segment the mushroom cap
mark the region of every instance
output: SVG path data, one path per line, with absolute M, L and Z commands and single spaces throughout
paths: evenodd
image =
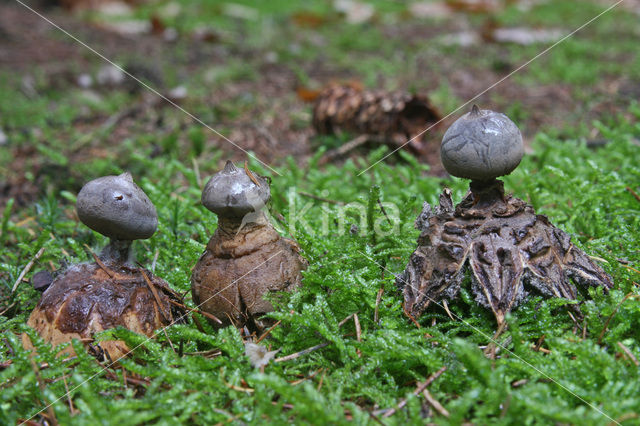
M 76 207 L 80 220 L 88 227 L 110 238 L 120 240 L 146 239 L 153 235 L 157 228 L 158 221 L 155 207 L 144 192 L 134 183 L 131 174 L 127 172 L 117 176 L 107 176 L 95 179 L 84 185 L 77 197 Z
M 255 181 L 248 175 L 246 169 L 237 168 L 231 161 L 227 161 L 223 170 L 213 175 L 202 190 L 202 204 L 208 209 L 219 216 L 231 218 L 241 218 L 249 213 L 256 212 L 266 205 L 270 198 L 270 188 L 267 179 L 254 173 L 252 175 Z
M 506 115 L 489 110 L 480 110 L 475 104 L 472 111 L 464 115 L 454 122 L 445 133 L 441 146 L 441 159 L 445 168 L 451 175 L 474 180 L 485 181 L 511 173 L 519 164 L 524 154 L 524 147 L 521 133 L 518 128 Z

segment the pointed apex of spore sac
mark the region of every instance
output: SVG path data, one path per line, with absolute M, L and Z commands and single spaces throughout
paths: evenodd
M 239 170 L 234 164 L 232 161 L 228 160 L 226 163 L 224 168 L 223 171 L 226 174 L 228 174 L 236 172 Z
M 201 199 L 204 206 L 217 215 L 228 218 L 236 218 L 241 219 L 247 214 L 260 211 L 266 204 L 270 198 L 270 189 L 267 179 L 248 170 L 248 168 L 242 169 L 235 166 L 231 161 L 227 161 L 223 170 L 213 175 L 203 189 Z
M 133 183 L 133 179 L 131 173 L 128 171 L 127 171 L 123 173 L 119 175 L 118 174 L 118 178 L 123 180 L 129 183 Z
M 480 115 L 480 108 L 475 104 L 474 104 L 471 109 L 470 114 L 472 116 L 476 116 Z

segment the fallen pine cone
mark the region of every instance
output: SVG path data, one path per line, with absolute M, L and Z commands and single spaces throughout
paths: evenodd
M 404 92 L 369 91 L 350 86 L 331 85 L 323 91 L 316 100 L 313 112 L 313 125 L 316 131 L 321 134 L 334 134 L 340 132 L 346 132 L 358 135 L 368 135 L 373 140 L 381 140 L 399 146 L 403 145 L 432 125 L 440 120 L 441 116 L 425 95 L 414 95 Z M 423 152 L 423 134 L 405 146 L 415 153 Z

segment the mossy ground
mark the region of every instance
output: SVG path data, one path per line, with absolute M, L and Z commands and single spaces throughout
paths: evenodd
M 92 122 L 87 130 L 77 117 L 109 117 L 137 100 L 141 94 L 107 89 L 90 103 L 85 92 L 68 83 L 51 84 L 50 74 L 34 72 L 36 95 L 26 96 L 16 73 L 4 68 L 0 72 L 0 123 L 11 144 L 1 147 L 0 167 L 5 174 L 19 173 L 40 187 L 29 203 L 7 200 L 1 222 L 0 287 L 0 424 L 12 424 L 36 415 L 50 402 L 60 424 L 235 423 L 357 423 L 528 424 L 637 424 L 640 420 L 640 288 L 640 202 L 634 194 L 640 192 L 640 105 L 601 88 L 603 81 L 638 81 L 640 60 L 632 47 L 636 17 L 622 9 L 600 19 L 581 36 L 569 40 L 515 76 L 509 90 L 487 94 L 484 101 L 504 110 L 530 134 L 531 149 L 519 168 L 505 179 L 505 187 L 573 236 L 574 243 L 599 260 L 616 284 L 609 294 L 590 288 L 575 302 L 532 297 L 508 318 L 509 328 L 498 340 L 503 347 L 494 361 L 482 354 L 496 328 L 490 313 L 476 305 L 468 288 L 449 309 L 464 321 L 451 321 L 444 311 L 434 310 L 418 320 L 420 328 L 404 315 L 393 277 L 403 269 L 419 235 L 412 225 L 424 202 L 435 203 L 443 187 L 452 187 L 455 201 L 464 197 L 465 181 L 429 176 L 429 168 L 402 152 L 359 176 L 360 172 L 390 151 L 383 147 L 337 165 L 318 166 L 323 140 L 336 145 L 335 137 L 316 140 L 313 155 L 273 163 L 278 175 L 252 159 L 249 167 L 272 178 L 271 215 L 284 234 L 296 238 L 310 263 L 301 290 L 280 300 L 272 317 L 281 322 L 262 343 L 287 355 L 325 342 L 327 346 L 293 360 L 268 364 L 263 373 L 251 367 L 238 329 L 213 330 L 196 313 L 186 324 L 171 326 L 150 341 L 120 328 L 98 337 L 118 336 L 136 348 L 134 356 L 107 370 L 75 343 L 77 358 L 64 362 L 24 324 L 40 295 L 25 281 L 10 295 L 17 276 L 43 246 L 44 252 L 30 272 L 91 260 L 85 244 L 97 252 L 106 240 L 78 222 L 74 209 L 75 195 L 82 183 L 97 176 L 129 170 L 159 210 L 159 229 L 152 239 L 136 243 L 139 262 L 149 266 L 157 255 L 155 272 L 189 299 L 189 274 L 215 227 L 216 218 L 199 204 L 201 186 L 229 153 L 221 142 L 212 142 L 207 132 L 170 107 L 155 110 L 115 133 Z M 184 107 L 224 133 L 259 109 L 258 121 L 276 113 L 259 93 L 234 92 L 223 102 L 213 102 L 210 94 L 246 84 L 262 84 L 261 59 L 248 53 L 276 51 L 285 67 L 306 85 L 318 79 L 311 64 L 322 63 L 369 85 L 433 90 L 435 102 L 447 113 L 468 95 L 443 79 L 432 81 L 420 77 L 422 62 L 435 63 L 428 75 L 446 74 L 452 66 L 481 74 L 500 63 L 520 64 L 544 47 L 487 44 L 471 57 L 467 49 L 431 44 L 427 37 L 388 36 L 392 28 L 425 28 L 425 24 L 407 16 L 400 2 L 376 2 L 380 15 L 374 23 L 354 26 L 338 23 L 326 3 L 304 7 L 304 11 L 328 19 L 320 28 L 299 28 L 290 23 L 301 7 L 274 1 L 257 7 L 260 25 L 224 15 L 219 5 L 184 1 L 185 16 L 169 23 L 184 32 L 211 21 L 223 34 L 242 35 L 242 43 L 227 39 L 222 45 L 241 54 L 212 68 L 199 65 L 187 82 L 191 95 Z M 604 8 L 586 2 L 577 14 L 568 2 L 551 2 L 525 13 L 511 6 L 496 16 L 500 23 L 576 27 Z M 528 94 L 549 83 L 567 89 L 572 100 L 561 123 L 534 121 L 546 111 L 530 111 L 531 98 L 512 99 L 515 93 Z M 412 396 L 417 384 L 444 366 L 447 370 L 427 388 L 451 415 L 448 419 L 434 411 L 421 395 Z M 373 223 L 388 231 L 385 218 L 377 207 L 377 199 L 398 206 L 397 229 L 386 237 L 372 232 Z M 168 87 L 181 82 L 186 57 L 177 64 L 159 62 Z M 34 367 L 19 340 L 22 332 L 28 333 L 38 349 Z M 308 127 L 309 107 L 302 105 L 292 112 L 292 126 Z M 578 303 L 585 320 L 576 325 L 567 313 L 567 303 Z M 343 220 L 341 202 L 365 206 L 364 223 L 352 208 Z M 406 397 L 407 406 L 386 419 L 372 413 L 395 406 Z M 171 57 L 188 56 L 188 45 L 169 47 Z M 596 149 L 586 145 L 593 135 L 607 142 Z M 338 323 L 356 313 L 362 330 L 358 340 L 354 320 Z M 292 206 L 307 213 L 294 224 Z M 313 34 L 321 34 L 326 43 L 319 49 Z M 149 17 L 158 5 L 136 11 Z M 166 124 L 148 127 L 159 117 Z M 406 66 L 402 55 L 415 60 Z

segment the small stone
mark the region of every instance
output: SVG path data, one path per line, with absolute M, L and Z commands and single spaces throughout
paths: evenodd
M 109 64 L 100 68 L 97 74 L 96 79 L 99 85 L 106 86 L 118 86 L 124 83 L 126 76 L 122 69 L 118 67 L 111 64 Z
M 93 82 L 93 78 L 88 74 L 84 73 L 85 74 L 80 74 L 77 79 L 77 83 L 79 87 L 86 89 L 92 86 Z
M 518 128 L 506 115 L 489 110 L 481 110 L 474 106 L 471 112 L 464 115 L 453 123 L 446 132 L 443 138 L 441 148 L 441 160 L 446 170 L 453 176 L 481 181 L 489 181 L 497 177 L 509 174 L 518 166 L 524 154 L 524 146 L 521 134 Z
M 53 282 L 54 278 L 50 272 L 45 270 L 43 270 L 36 273 L 32 276 L 31 282 L 34 289 L 40 292 L 44 292 L 51 284 Z

